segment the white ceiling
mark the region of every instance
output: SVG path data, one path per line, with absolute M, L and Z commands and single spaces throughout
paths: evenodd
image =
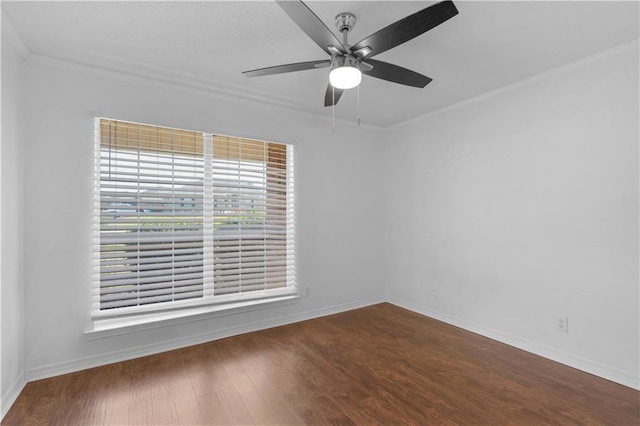
M 275 102 L 319 114 L 331 115 L 331 109 L 322 107 L 329 69 L 321 69 L 247 79 L 241 71 L 288 63 L 324 59 L 328 56 L 303 33 L 274 2 L 209 1 L 205 2 L 19 2 L 2 1 L 2 9 L 31 53 L 139 75 L 144 75 Z M 386 127 L 484 93 L 639 38 L 639 2 L 590 1 L 506 2 L 454 1 L 460 14 L 422 36 L 375 57 L 430 76 L 434 81 L 423 89 L 411 88 L 364 76 L 360 91 L 362 122 L 375 126 Z M 348 11 L 354 13 L 359 21 L 349 37 L 352 44 L 405 16 L 429 6 L 435 2 L 365 1 L 308 1 L 308 6 L 336 33 L 333 20 L 337 12 Z M 336 108 L 336 117 L 355 120 L 357 108 L 355 89 L 345 92 Z

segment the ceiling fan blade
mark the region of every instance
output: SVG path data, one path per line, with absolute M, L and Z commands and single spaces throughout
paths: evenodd
M 371 48 L 371 52 L 359 59 L 365 59 L 379 54 L 408 41 L 441 24 L 456 15 L 459 12 L 451 0 L 445 0 L 406 17 L 378 31 L 352 46 L 351 50 L 355 52 L 360 49 L 367 47 Z
M 343 92 L 343 89 L 333 88 L 333 86 L 329 83 L 326 90 L 324 104 L 325 107 L 334 105 L 334 98 L 335 100 L 335 104 L 337 104 Z
M 372 59 L 366 61 L 374 67 L 370 70 L 362 69 L 362 73 L 374 77 L 395 83 L 415 87 L 423 88 L 433 80 L 426 76 L 402 67 L 388 63 Z
M 325 67 L 330 65 L 330 60 L 320 60 L 316 61 L 312 61 L 288 64 L 257 69 L 243 72 L 244 75 L 251 77 L 271 75 L 306 70 Z
M 347 53 L 341 42 L 311 10 L 308 6 L 301 1 L 277 1 L 278 4 L 301 29 L 319 46 L 330 55 L 332 54 L 327 46 L 333 46 L 343 54 Z

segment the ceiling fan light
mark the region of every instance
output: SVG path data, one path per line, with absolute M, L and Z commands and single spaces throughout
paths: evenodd
M 355 58 L 348 56 L 339 56 L 332 59 L 332 68 L 329 75 L 330 84 L 335 88 L 340 89 L 350 89 L 356 87 L 361 83 L 362 75 L 360 68 L 359 63 Z
M 361 83 L 362 75 L 361 71 L 357 68 L 352 66 L 341 66 L 332 69 L 329 75 L 329 79 L 332 86 L 338 89 L 350 89 L 356 87 Z

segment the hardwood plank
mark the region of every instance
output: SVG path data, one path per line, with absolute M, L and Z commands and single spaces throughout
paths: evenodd
M 108 425 L 118 425 L 127 424 L 129 420 L 131 385 L 131 377 L 129 373 L 129 368 L 131 361 L 104 366 L 99 369 L 104 373 L 102 377 L 104 389 L 102 395 L 104 402 L 104 411 L 103 424 Z
M 230 383 L 238 396 L 243 402 L 252 420 L 250 423 L 259 424 L 277 424 L 277 417 L 271 408 L 267 403 L 250 378 L 243 367 L 245 361 L 236 350 L 236 355 L 231 362 L 226 362 L 224 366 L 226 377 L 226 381 Z M 221 342 L 221 349 L 229 352 L 233 354 L 233 349 L 229 348 L 224 342 Z
M 177 424 L 439 424 L 494 424 L 517 425 L 544 424 L 593 424 L 640 425 L 640 392 L 608 381 L 389 304 L 374 306 L 101 367 L 27 384 L 2 423 L 10 425 L 68 424 L 72 425 Z
M 201 394 L 193 400 L 189 401 L 189 405 L 196 405 L 191 412 L 183 415 L 181 409 L 177 410 L 181 424 L 193 424 L 197 425 L 210 424 L 218 425 L 235 424 L 231 419 L 238 418 L 233 416 L 230 418 L 225 410 L 223 401 L 216 392 Z M 248 413 L 245 418 L 249 419 Z
M 151 389 L 153 382 L 162 378 L 162 372 L 157 361 L 157 356 L 151 356 L 142 358 L 136 359 L 129 363 L 129 374 L 131 378 L 129 410 L 129 419 L 128 424 L 143 425 L 154 425 L 154 414 L 153 397 Z

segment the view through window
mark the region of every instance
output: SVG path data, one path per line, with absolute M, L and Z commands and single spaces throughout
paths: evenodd
M 95 233 L 93 317 L 100 318 L 260 298 L 269 298 L 295 293 L 295 251 L 293 183 L 293 147 L 285 144 L 238 138 L 100 118 L 96 123 Z

